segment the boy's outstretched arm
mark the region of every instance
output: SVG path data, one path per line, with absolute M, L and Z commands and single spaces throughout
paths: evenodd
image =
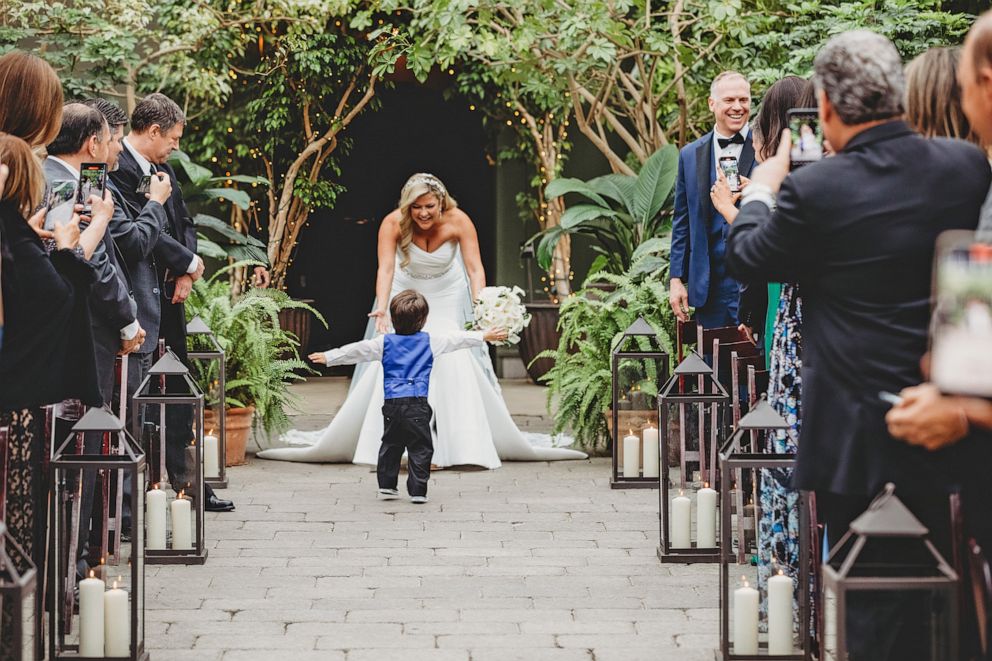
M 491 329 L 486 331 L 463 331 L 440 335 L 431 335 L 431 345 L 434 355 L 440 355 L 454 351 L 481 346 L 488 342 L 504 341 L 508 336 L 506 329 Z
M 380 361 L 383 355 L 384 337 L 380 336 L 372 339 L 348 344 L 336 349 L 332 349 L 326 352 L 318 352 L 312 353 L 308 357 L 312 362 L 329 366 L 353 364 L 367 362 Z

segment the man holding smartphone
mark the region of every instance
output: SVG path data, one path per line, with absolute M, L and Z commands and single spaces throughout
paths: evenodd
M 714 129 L 701 138 L 683 148 L 680 153 L 675 193 L 675 212 L 672 229 L 670 303 L 677 317 L 684 321 L 688 319 L 690 307 L 695 308 L 696 321 L 704 328 L 738 326 L 739 283 L 727 273 L 725 262 L 726 238 L 729 226 L 713 206 L 709 193 L 717 180 L 717 168 L 735 169 L 739 176 L 748 176 L 754 164 L 754 153 L 748 124 L 751 101 L 750 84 L 742 74 L 728 71 L 720 74 L 713 80 L 708 105 L 714 116 Z

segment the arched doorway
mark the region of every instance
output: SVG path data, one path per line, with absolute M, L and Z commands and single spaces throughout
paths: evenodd
M 345 133 L 351 149 L 342 160 L 339 180 L 346 189 L 333 209 L 315 211 L 304 231 L 288 278 L 288 290 L 294 297 L 312 299 L 331 327 L 327 330 L 315 325 L 307 350 L 323 350 L 362 338 L 373 298 L 376 267 L 376 239 L 381 219 L 395 207 L 401 186 L 413 172 L 424 171 L 438 175 L 478 227 L 483 263 L 490 273 L 495 259 L 495 223 L 494 172 L 489 160 L 489 140 L 482 126 L 481 113 L 471 111 L 467 103 L 445 100 L 441 91 L 413 83 L 398 83 L 391 89 L 378 92 L 380 108 L 362 113 Z

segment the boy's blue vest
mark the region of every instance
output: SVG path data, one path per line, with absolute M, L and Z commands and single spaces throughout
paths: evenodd
M 427 397 L 431 370 L 433 365 L 433 355 L 428 334 L 423 331 L 410 335 L 385 334 L 382 363 L 384 371 L 384 396 L 385 400 L 409 397 Z

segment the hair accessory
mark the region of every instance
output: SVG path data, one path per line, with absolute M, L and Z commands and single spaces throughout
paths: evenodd
M 402 191 L 404 192 L 414 186 L 422 184 L 425 185 L 434 192 L 443 198 L 447 198 L 447 192 L 445 187 L 441 181 L 434 175 L 426 173 L 420 173 L 412 176 L 403 187 Z

